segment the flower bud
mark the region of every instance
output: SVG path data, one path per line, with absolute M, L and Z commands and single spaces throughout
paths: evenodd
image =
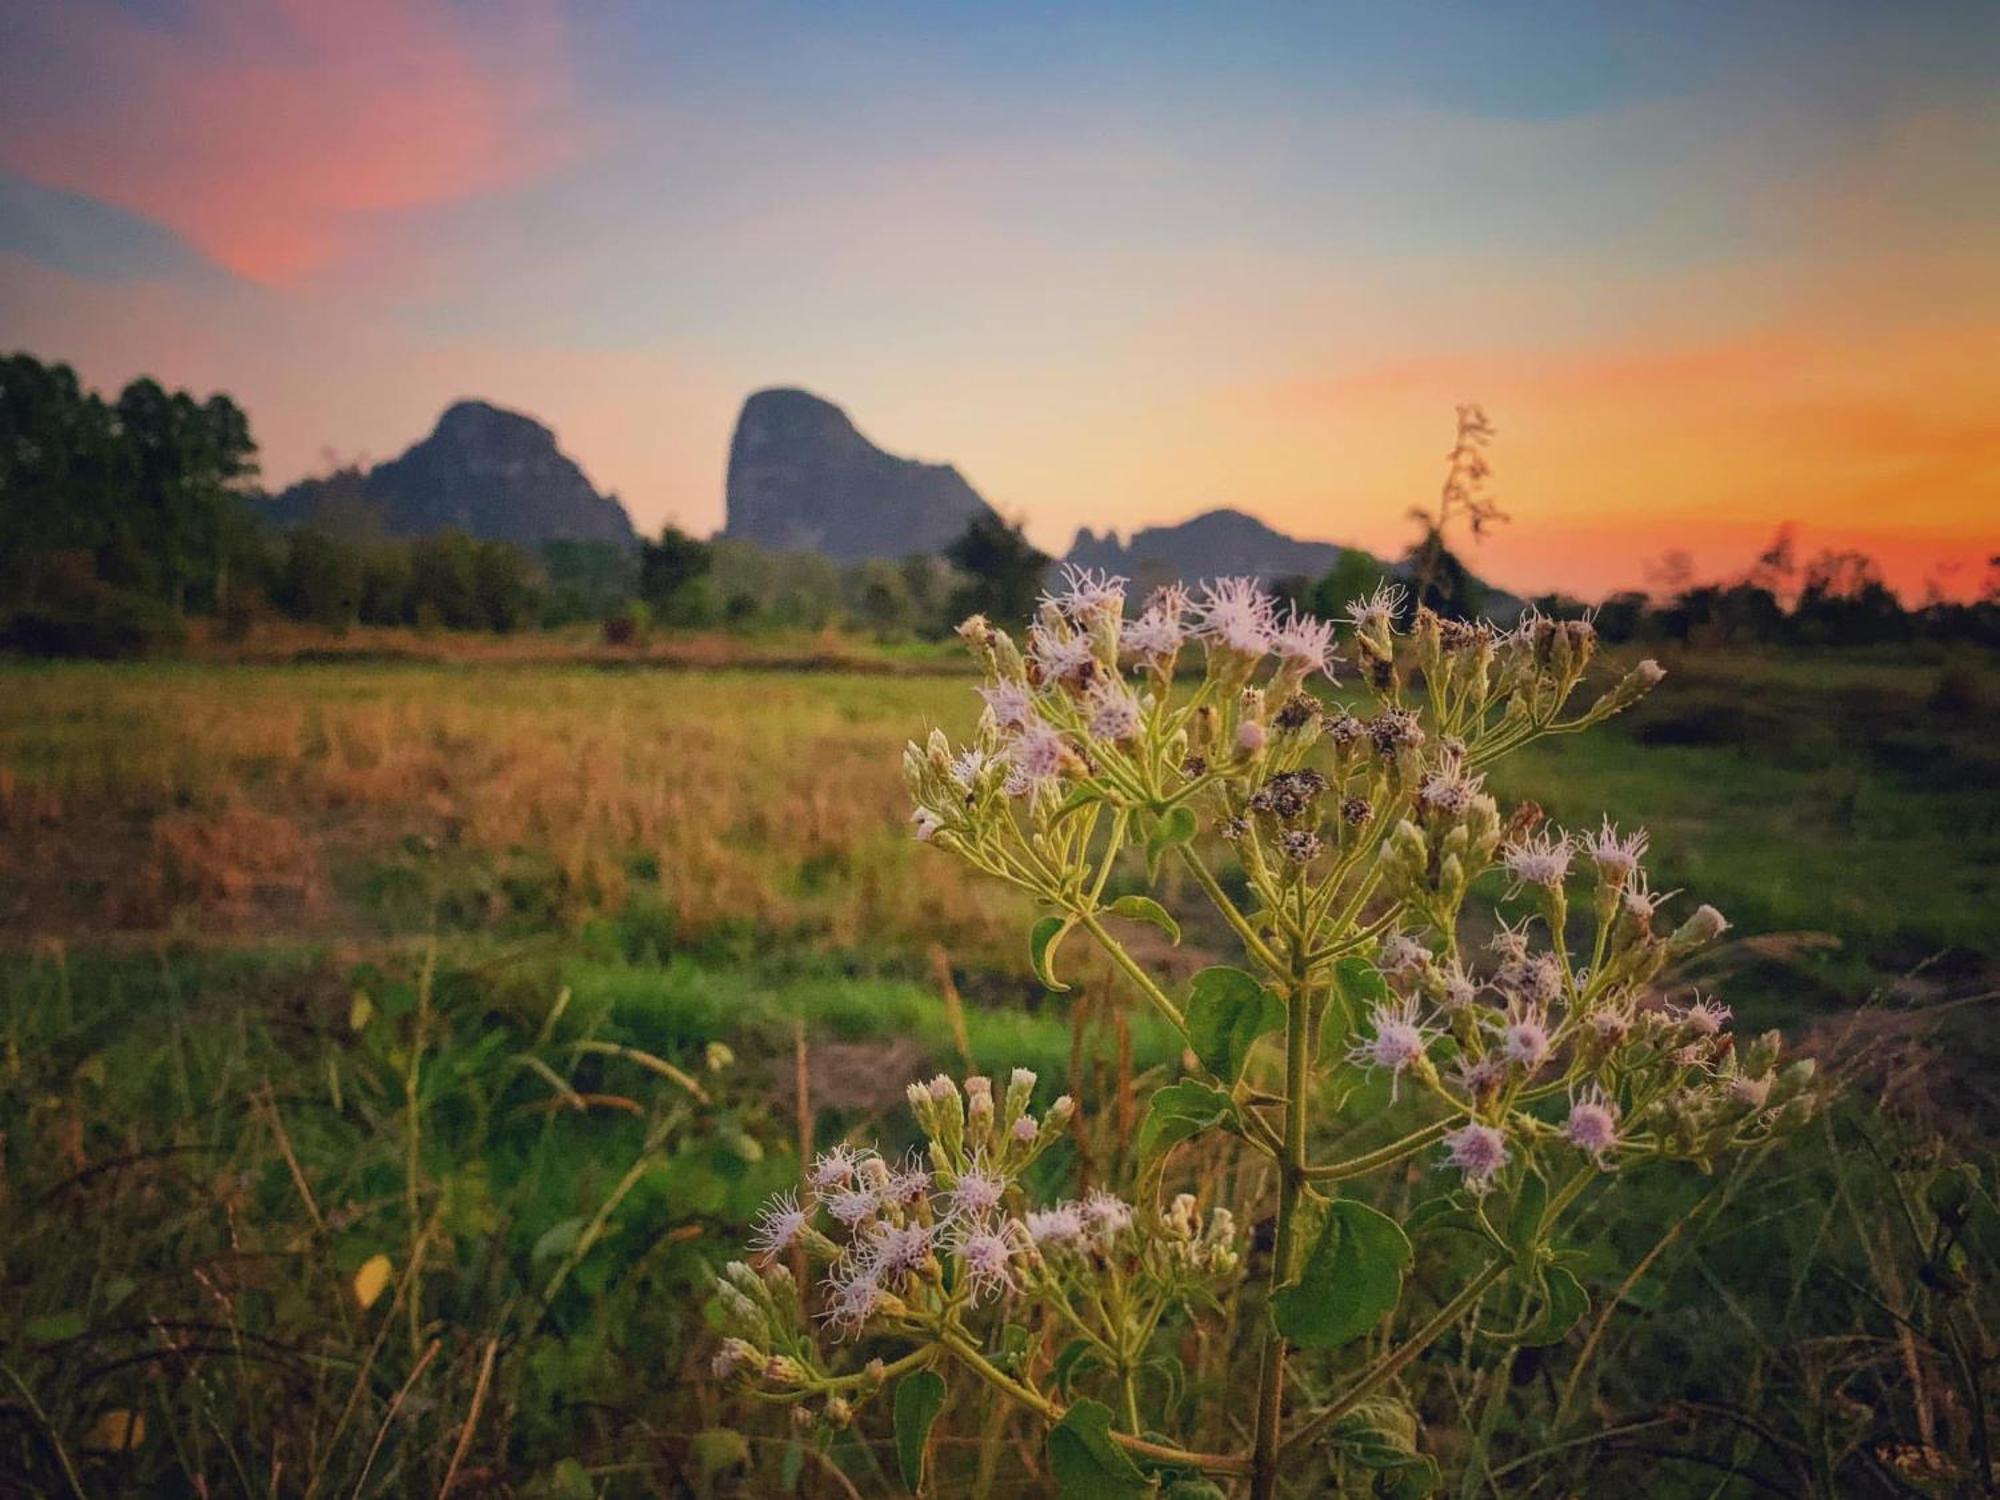
M 1716 940 L 1729 925 L 1717 908 L 1705 904 L 1697 909 L 1670 937 L 1667 944 L 1670 956 L 1681 957 Z

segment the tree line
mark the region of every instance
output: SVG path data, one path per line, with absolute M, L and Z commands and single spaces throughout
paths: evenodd
M 0 647 L 46 654 L 122 655 L 176 644 L 190 617 L 207 617 L 223 635 L 241 635 L 272 616 L 339 630 L 362 624 L 495 632 L 599 624 L 611 641 L 637 640 L 652 628 L 857 629 L 884 639 L 942 637 L 971 612 L 1014 623 L 1030 616 L 1053 563 L 1013 523 L 980 517 L 942 554 L 841 565 L 814 553 L 772 553 L 745 542 L 699 539 L 670 524 L 635 550 L 612 541 L 549 541 L 536 552 L 451 531 L 411 539 L 385 536 L 353 470 L 332 476 L 343 499 L 311 523 L 281 531 L 259 514 L 257 449 L 245 413 L 225 394 L 200 397 L 140 377 L 110 399 L 84 387 L 70 366 L 19 354 L 0 357 Z M 1739 579 L 1698 583 L 1684 562 L 1668 564 L 1654 592 L 1616 594 L 1594 610 L 1600 631 L 1610 639 L 1865 644 L 1945 637 L 2000 644 L 2000 558 L 1978 602 L 1905 608 L 1867 557 L 1834 551 L 1802 562 L 1787 531 Z M 1491 612 L 1491 593 L 1443 540 L 1447 523 L 1467 521 L 1474 535 L 1501 516 L 1482 492 L 1489 427 L 1478 408 L 1463 408 L 1448 482 L 1435 509 L 1413 511 L 1421 536 L 1394 567 L 1350 549 L 1325 577 L 1272 580 L 1274 591 L 1303 609 L 1330 617 L 1389 577 L 1441 613 L 1464 618 Z M 1551 596 L 1534 602 L 1551 613 L 1578 613 L 1581 602 Z

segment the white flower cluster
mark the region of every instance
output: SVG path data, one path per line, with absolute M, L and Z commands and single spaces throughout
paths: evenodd
M 1090 1288 L 1111 1277 L 1127 1297 L 1151 1296 L 1162 1305 L 1239 1267 L 1234 1218 L 1222 1208 L 1200 1221 L 1194 1199 L 1183 1196 L 1160 1216 L 1143 1216 L 1127 1201 L 1102 1188 L 1078 1199 L 1029 1208 L 1019 1178 L 1031 1163 L 1066 1132 L 1075 1111 L 1066 1095 L 1037 1116 L 1030 1107 L 1037 1077 L 1028 1069 L 1014 1069 L 998 1099 L 992 1079 L 974 1076 L 960 1084 L 943 1074 L 907 1090 L 912 1111 L 927 1140 L 925 1150 L 893 1163 L 875 1150 L 839 1146 L 818 1155 L 797 1187 L 770 1199 L 756 1219 L 750 1243 L 757 1264 L 734 1263 L 717 1283 L 717 1298 L 731 1331 L 713 1365 L 718 1378 L 742 1378 L 801 1398 L 845 1387 L 828 1373 L 812 1322 L 839 1340 L 875 1333 L 940 1338 L 988 1303 L 1050 1304 L 1074 1320 L 1074 1304 L 1096 1301 Z M 812 1310 L 804 1306 L 785 1260 L 795 1254 L 823 1269 Z

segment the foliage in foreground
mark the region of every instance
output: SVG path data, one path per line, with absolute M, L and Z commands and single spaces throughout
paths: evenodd
M 1715 940 L 1726 924 L 1711 907 L 1669 924 L 1642 868 L 1645 836 L 1550 834 L 1532 804 L 1503 818 L 1483 769 L 1530 739 L 1585 729 L 1637 701 L 1662 675 L 1644 661 L 1578 713 L 1569 706 L 1595 654 L 1589 625 L 1533 618 L 1506 635 L 1418 611 L 1412 644 L 1422 688 L 1410 692 L 1388 592 L 1353 606 L 1352 654 L 1377 704 L 1366 721 L 1305 691 L 1332 663 L 1333 627 L 1275 606 L 1247 579 L 1210 584 L 1198 602 L 1167 589 L 1128 622 L 1120 582 L 1079 572 L 1038 614 L 1025 654 L 981 617 L 963 627 L 987 674 L 979 738 L 958 752 L 940 734 L 905 755 L 918 835 L 1050 908 L 1030 937 L 1037 974 L 1055 990 L 1057 947 L 1080 928 L 1180 1035 L 1197 1072 L 1151 1095 L 1131 1201 L 1098 1190 L 1080 1200 L 1033 1208 L 1019 1181 L 1067 1100 L 1038 1122 L 1027 1111 L 1034 1076 L 1016 1072 L 998 1104 L 990 1080 L 911 1086 L 928 1155 L 896 1168 L 878 1156 L 827 1155 L 762 1221 L 762 1273 L 734 1266 L 720 1294 L 736 1333 L 716 1369 L 837 1425 L 850 1416 L 850 1396 L 901 1374 L 898 1429 L 918 1447 L 943 1394 L 934 1365 L 958 1364 L 1047 1423 L 1049 1471 L 1067 1494 L 1242 1479 L 1256 1498 L 1374 1473 L 1398 1493 L 1427 1493 L 1440 1477 L 1398 1377 L 1504 1282 L 1523 1307 L 1517 1327 L 1484 1335 L 1489 1346 L 1551 1343 L 1589 1310 L 1563 1223 L 1582 1197 L 1649 1159 L 1701 1165 L 1797 1128 L 1811 1113 L 1810 1061 L 1781 1069 L 1776 1032 L 1738 1049 L 1715 1001 L 1643 1006 L 1668 965 Z M 1176 858 L 1240 940 L 1249 968 L 1207 968 L 1176 998 L 1137 959 L 1112 922 L 1149 923 L 1177 941 L 1177 919 L 1148 895 L 1105 896 L 1128 840 L 1144 848 L 1149 876 Z M 1156 1201 L 1166 1154 L 1220 1132 L 1266 1163 L 1277 1185 L 1271 1254 L 1247 1279 L 1228 1206 Z M 1320 1158 L 1329 1090 L 1376 1072 L 1427 1100 L 1429 1119 L 1387 1146 Z M 1216 1403 L 1182 1404 L 1171 1344 L 1245 1345 L 1258 1398 L 1248 1421 Z M 833 1334 L 898 1337 L 910 1351 L 842 1375 L 802 1319 L 792 1252 L 827 1273 L 818 1316 Z M 1400 1305 L 1416 1237 L 1442 1234 L 1478 1247 L 1450 1295 L 1421 1315 Z M 1391 1218 L 1341 1187 L 1439 1152 L 1457 1186 Z M 1468 891 L 1491 872 L 1508 882 L 1518 918 L 1494 935 L 1482 967 L 1460 932 Z M 1201 813 L 1236 847 L 1248 888 L 1242 901 L 1224 889 L 1194 844 Z M 1199 640 L 1207 661 L 1199 689 L 1173 692 L 1178 654 Z M 1282 1070 L 1260 1067 L 1271 1035 L 1282 1035 Z M 1572 916 L 1572 876 L 1589 894 Z

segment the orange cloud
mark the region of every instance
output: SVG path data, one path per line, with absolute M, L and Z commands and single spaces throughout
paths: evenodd
M 85 194 L 163 224 L 232 271 L 266 284 L 293 282 L 334 262 L 381 216 L 461 200 L 532 180 L 575 148 L 580 133 L 572 117 L 564 35 L 546 0 L 506 0 L 465 10 L 440 0 L 196 0 L 184 22 L 163 26 L 101 0 L 66 0 L 28 12 L 0 75 L 0 165 L 48 187 Z

